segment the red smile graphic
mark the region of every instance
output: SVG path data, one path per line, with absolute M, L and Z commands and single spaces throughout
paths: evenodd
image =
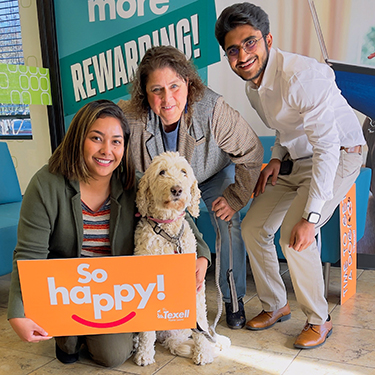
M 134 318 L 136 314 L 135 312 L 131 312 L 126 316 L 119 320 L 113 322 L 103 323 L 98 323 L 89 321 L 82 318 L 76 315 L 72 315 L 72 319 L 79 323 L 90 327 L 99 328 L 112 328 L 118 326 L 127 322 L 133 318 Z

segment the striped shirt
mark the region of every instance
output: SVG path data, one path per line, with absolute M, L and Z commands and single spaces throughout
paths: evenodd
M 93 211 L 81 200 L 83 220 L 83 241 L 81 255 L 83 257 L 110 256 L 111 252 L 109 236 L 110 203 L 110 198 L 109 196 L 98 211 Z

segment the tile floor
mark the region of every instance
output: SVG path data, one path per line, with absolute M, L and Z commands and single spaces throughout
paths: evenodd
M 9 274 L 0 278 L 0 374 L 22 375 L 27 374 L 39 375 L 56 374 L 148 374 L 168 375 L 175 374 L 204 374 L 208 375 L 229 374 L 260 374 L 264 375 L 277 374 L 289 375 L 294 374 L 313 375 L 338 374 L 342 375 L 355 374 L 375 374 L 375 270 L 357 270 L 357 294 L 342 306 L 339 302 L 340 290 L 340 269 L 334 267 L 331 272 L 330 287 L 328 299 L 330 312 L 333 320 L 334 332 L 323 347 L 307 351 L 293 349 L 293 342 L 304 326 L 305 319 L 296 302 L 286 264 L 281 262 L 282 274 L 288 289 L 289 301 L 292 311 L 292 319 L 278 324 L 268 330 L 256 332 L 245 330 L 234 331 L 227 328 L 223 316 L 218 325 L 217 332 L 229 336 L 233 345 L 218 357 L 213 364 L 202 366 L 195 366 L 191 360 L 173 356 L 160 346 L 157 346 L 156 363 L 144 368 L 136 366 L 131 359 L 118 368 L 106 369 L 96 365 L 84 354 L 76 364 L 65 365 L 56 360 L 54 352 L 54 340 L 33 344 L 21 342 L 11 328 L 6 319 L 7 300 L 9 285 Z M 257 314 L 261 309 L 255 290 L 252 276 L 248 266 L 248 291 L 244 300 L 246 313 L 248 318 Z M 207 297 L 209 320 L 213 321 L 217 311 L 213 268 L 207 274 Z

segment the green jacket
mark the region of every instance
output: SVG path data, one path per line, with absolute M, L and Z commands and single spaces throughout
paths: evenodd
M 14 253 L 13 267 L 8 306 L 8 318 L 24 317 L 24 312 L 22 300 L 17 265 L 17 260 L 26 259 L 71 258 L 80 257 L 83 240 L 83 223 L 80 190 L 78 181 L 70 181 L 61 175 L 51 174 L 47 165 L 39 170 L 30 181 L 23 198 L 18 229 L 18 241 Z M 111 206 L 109 234 L 112 256 L 133 255 L 134 245 L 134 232 L 137 221 L 135 215 L 137 211 L 135 202 L 136 186 L 132 190 L 124 191 L 120 181 L 113 177 L 111 181 Z M 198 245 L 197 252 L 198 256 L 203 256 L 210 260 L 210 251 L 194 225 L 191 225 L 196 236 Z

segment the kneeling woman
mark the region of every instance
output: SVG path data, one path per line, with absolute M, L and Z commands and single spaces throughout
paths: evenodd
M 26 259 L 71 258 L 90 256 L 133 255 L 136 206 L 135 201 L 137 182 L 130 148 L 128 124 L 121 109 L 111 101 L 101 100 L 88 103 L 75 115 L 63 141 L 55 151 L 46 166 L 42 167 L 32 178 L 27 188 L 23 199 L 18 230 L 18 241 L 15 251 L 8 309 L 8 318 L 12 327 L 23 341 L 36 342 L 51 339 L 47 332 L 33 321 L 25 317 L 16 260 Z M 133 333 L 128 333 L 56 337 L 56 356 L 62 363 L 72 363 L 78 360 L 81 344 L 86 344 L 91 358 L 98 364 L 109 367 L 119 366 L 130 357 L 133 351 Z M 86 221 L 101 214 L 105 229 L 101 233 L 100 245 L 93 245 L 87 239 Z M 198 255 L 210 259 L 210 251 L 197 233 Z

